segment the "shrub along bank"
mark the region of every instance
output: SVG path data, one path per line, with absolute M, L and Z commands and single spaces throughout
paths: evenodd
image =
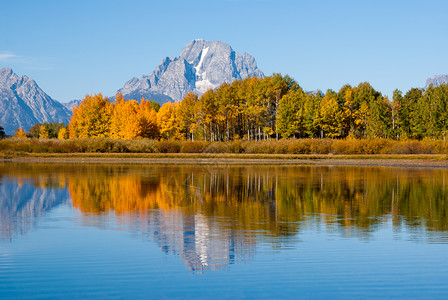
M 63 140 L 52 139 L 7 138 L 0 141 L 0 152 L 9 155 L 24 153 L 236 153 L 259 154 L 336 154 L 349 155 L 354 154 L 358 155 L 367 154 L 448 154 L 447 142 L 440 140 L 421 140 L 397 141 L 385 139 L 347 139 L 343 140 L 335 139 L 288 139 L 257 141 L 247 141 L 237 140 L 226 142 L 188 141 L 140 139 L 130 140 L 106 138 L 83 138 Z

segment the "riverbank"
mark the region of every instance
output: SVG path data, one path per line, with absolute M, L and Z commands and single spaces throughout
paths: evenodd
M 250 141 L 237 140 L 225 142 L 162 140 L 155 140 L 145 139 L 129 140 L 105 138 L 84 138 L 63 140 L 55 139 L 10 138 L 0 140 L 0 153 L 4 155 L 18 156 L 29 153 L 38 154 L 56 153 L 68 155 L 73 153 L 98 154 L 106 153 L 125 154 L 133 153 L 138 154 L 192 154 L 203 155 L 208 154 L 263 155 L 267 154 L 284 155 L 364 155 L 397 155 L 448 154 L 448 144 L 442 140 L 424 140 L 420 141 L 414 140 L 399 141 L 384 139 L 347 139 L 343 140 L 333 139 L 284 139 L 276 140 Z
M 151 154 L 139 153 L 72 153 L 68 154 L 52 153 L 21 153 L 23 154 L 11 156 L 11 155 L 0 154 L 0 162 L 7 162 L 50 163 L 109 163 L 152 164 L 190 164 L 213 165 L 264 165 L 268 164 L 275 165 L 329 165 L 352 166 L 377 166 L 400 167 L 439 168 L 448 168 L 448 156 L 443 154 L 421 154 L 415 155 L 411 154 L 403 155 L 386 154 L 378 155 L 303 155 L 281 154 L 213 154 L 203 153 L 199 154 L 177 153 L 164 154 L 156 153 Z

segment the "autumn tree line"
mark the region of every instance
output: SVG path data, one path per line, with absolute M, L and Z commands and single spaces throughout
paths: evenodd
M 74 138 L 105 137 L 116 139 L 136 139 L 143 138 L 169 140 L 208 141 L 224 141 L 241 140 L 254 141 L 285 138 L 375 139 L 380 138 L 399 140 L 445 139 L 448 129 L 448 85 L 432 86 L 425 90 L 414 88 L 404 94 L 398 90 L 394 91 L 392 100 L 378 92 L 367 81 L 356 86 L 344 85 L 339 91 L 327 90 L 325 94 L 318 92 L 312 93 L 306 92 L 291 77 L 275 74 L 264 78 L 254 77 L 223 84 L 215 90 L 209 90 L 200 97 L 191 93 L 179 102 L 169 102 L 162 105 L 147 99 L 126 101 L 121 94 L 117 94 L 113 101 L 99 94 L 86 96 L 79 106 L 75 107 L 69 124 L 35 124 L 28 133 L 16 132 L 16 136 Z
M 69 137 L 68 132 L 68 125 L 63 123 L 53 122 L 47 122 L 43 123 L 37 123 L 34 125 L 26 132 L 21 128 L 16 129 L 14 136 L 21 138 L 31 138 L 48 139 L 57 138 L 62 139 L 66 139 Z

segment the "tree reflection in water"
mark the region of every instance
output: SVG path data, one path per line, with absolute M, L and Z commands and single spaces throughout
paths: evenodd
M 377 167 L 297 166 L 199 166 L 149 165 L 99 165 L 3 164 L 0 175 L 2 179 L 1 189 L 5 189 L 5 178 L 15 178 L 17 183 L 14 197 L 0 199 L 1 208 L 11 206 L 11 202 L 23 200 L 19 183 L 25 181 L 31 184 L 37 189 L 44 189 L 55 185 L 67 187 L 73 205 L 83 213 L 87 222 L 107 213 L 113 213 L 116 219 L 127 228 L 155 240 L 164 252 L 178 254 L 190 269 L 197 271 L 212 269 L 250 257 L 254 251 L 256 242 L 262 239 L 281 245 L 300 235 L 300 231 L 317 225 L 345 236 L 355 236 L 368 240 L 376 229 L 385 224 L 391 223 L 395 230 L 417 231 L 424 229 L 428 238 L 445 239 L 447 228 L 447 217 L 446 170 Z M 2 228 L 9 219 L 2 216 Z

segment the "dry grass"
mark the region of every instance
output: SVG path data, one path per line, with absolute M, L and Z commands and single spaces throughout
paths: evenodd
M 342 156 L 346 155 L 363 157 L 367 155 L 405 155 L 414 154 L 418 155 L 425 154 L 448 154 L 447 142 L 440 140 L 406 141 L 398 141 L 383 139 L 369 139 L 359 140 L 351 139 L 343 140 L 321 139 L 289 139 L 247 142 L 239 140 L 228 142 L 183 141 L 160 141 L 147 139 L 121 140 L 106 138 L 74 139 L 65 140 L 49 139 L 30 139 L 10 138 L 0 140 L 0 153 L 4 156 L 16 156 L 57 153 L 68 155 L 74 153 L 82 153 L 86 154 L 101 153 L 107 154 L 118 153 L 143 153 L 168 154 L 173 153 L 198 154 L 202 157 L 213 154 L 237 154 L 241 157 L 248 155 L 255 155 L 259 157 L 265 154 L 274 154 L 283 158 L 285 156 L 299 157 L 306 154 L 308 158 L 314 155 L 329 155 Z

